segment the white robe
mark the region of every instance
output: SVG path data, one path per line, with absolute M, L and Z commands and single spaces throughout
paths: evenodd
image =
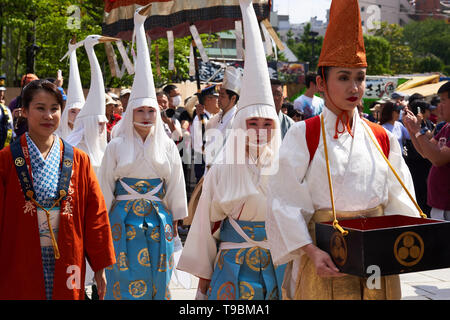
M 286 269 L 284 285 L 292 296 L 302 252 L 300 248 L 312 242 L 307 226 L 314 212 L 319 209 L 331 209 L 329 190 L 322 134 L 313 160 L 309 163 L 309 155 L 305 135 L 305 122 L 301 121 L 291 127 L 284 138 L 279 155 L 279 171 L 269 179 L 268 202 L 269 208 L 267 215 L 266 229 L 274 264 L 282 264 L 294 260 L 292 270 Z M 347 131 L 334 140 L 336 115 L 326 108 L 323 112 L 335 202 L 336 211 L 355 211 L 369 209 L 383 204 L 385 215 L 398 214 L 419 217 L 419 213 L 369 137 L 357 112 L 354 112 L 353 125 L 354 139 Z M 396 138 L 387 130 L 390 143 L 389 160 L 411 194 L 415 195 L 411 175 L 402 157 L 402 152 Z
M 99 174 L 99 181 L 105 200 L 108 212 L 110 210 L 114 200 L 114 191 L 117 180 L 127 177 L 131 178 L 152 179 L 159 178 L 165 182 L 166 193 L 163 200 L 173 215 L 173 221 L 187 217 L 187 206 L 185 192 L 185 185 L 182 164 L 175 144 L 171 144 L 171 148 L 166 151 L 169 161 L 167 165 L 170 166 L 170 175 L 166 177 L 162 177 L 144 157 L 144 148 L 148 148 L 151 137 L 148 137 L 144 143 L 134 130 L 134 141 L 126 141 L 121 137 L 117 137 L 110 141 L 105 151 Z M 124 167 L 117 167 L 118 159 L 121 152 L 121 145 L 134 142 L 135 161 Z
M 216 242 L 219 232 L 211 235 L 211 223 L 223 220 L 230 216 L 237 219 L 239 215 L 241 206 L 234 210 L 236 206 L 232 205 L 225 206 L 220 203 L 220 197 L 216 194 L 216 189 L 219 183 L 231 183 L 220 174 L 221 165 L 215 165 L 209 171 L 205 178 L 203 185 L 202 192 L 192 224 L 187 237 L 181 257 L 177 266 L 177 269 L 187 272 L 201 278 L 211 279 L 214 269 L 215 260 L 218 253 Z M 265 221 L 267 206 L 266 196 L 261 191 L 246 198 L 239 220 L 246 221 Z M 257 177 L 253 172 L 249 171 L 250 178 L 256 183 Z

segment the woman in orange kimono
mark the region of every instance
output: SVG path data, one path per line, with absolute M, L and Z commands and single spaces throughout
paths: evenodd
M 56 86 L 46 80 L 35 80 L 26 86 L 22 94 L 23 106 L 23 114 L 27 118 L 29 131 L 14 143 L 0 152 L 0 299 L 84 299 L 85 258 L 87 258 L 95 273 L 100 299 L 105 295 L 106 282 L 104 268 L 115 263 L 110 226 L 103 196 L 88 156 L 83 152 L 71 146 L 54 134 L 58 126 L 61 114 L 62 97 Z

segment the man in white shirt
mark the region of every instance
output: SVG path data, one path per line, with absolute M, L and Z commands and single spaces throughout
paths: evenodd
M 305 84 L 307 89 L 304 94 L 303 94 L 294 101 L 294 109 L 298 110 L 304 114 L 304 120 L 315 116 L 321 113 L 324 106 L 324 102 L 322 98 L 315 96 L 318 92 L 316 84 L 316 78 L 317 74 L 313 73 L 308 73 L 305 78 Z
M 196 116 L 193 121 L 193 146 L 195 154 L 194 155 L 194 165 L 195 175 L 198 183 L 205 171 L 204 152 L 206 137 L 206 127 L 209 119 L 220 111 L 218 104 L 218 98 L 219 94 L 216 90 L 216 85 L 213 85 L 204 89 L 199 93 L 197 94 L 199 102 L 196 106 Z
M 205 175 L 215 158 L 225 143 L 229 129 L 231 129 L 239 98 L 241 83 L 242 73 L 239 69 L 229 66 L 225 70 L 223 82 L 219 90 L 218 104 L 220 111 L 209 120 L 206 126 L 205 160 L 206 164 Z M 220 135 L 220 141 L 216 140 L 218 135 Z

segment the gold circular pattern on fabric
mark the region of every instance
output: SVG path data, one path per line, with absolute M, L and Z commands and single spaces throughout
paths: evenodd
M 126 240 L 130 241 L 134 239 L 136 235 L 136 231 L 134 227 L 135 226 L 130 225 L 126 225 L 126 235 L 127 239 Z
M 161 272 L 166 272 L 167 270 L 167 265 L 166 254 L 161 254 L 160 257 L 160 261 L 158 267 L 158 271 Z
M 152 205 L 150 201 L 145 199 L 138 199 L 134 201 L 132 207 L 133 213 L 137 215 L 138 216 L 143 217 L 147 216 L 151 213 Z
M 255 290 L 248 282 L 242 281 L 240 283 L 239 281 L 240 293 L 240 299 L 243 300 L 253 300 L 255 295 Z
M 254 228 L 248 226 L 244 226 L 243 228 L 242 226 L 242 230 L 247 230 L 248 232 L 249 237 L 253 240 L 255 239 Z
M 145 267 L 149 267 L 151 266 L 149 253 L 147 248 L 143 248 L 138 254 L 138 258 L 139 264 Z
M 259 247 L 251 247 L 246 254 L 245 259 L 246 263 L 252 270 L 257 271 L 264 270 L 269 266 L 270 260 L 270 256 L 269 251 L 263 248 Z
M 146 181 L 142 180 L 140 181 L 139 181 L 132 186 L 130 186 L 131 188 L 140 193 L 147 193 L 147 191 L 151 185 L 151 184 Z
M 125 203 L 124 210 L 127 214 L 132 206 L 132 201 L 134 200 L 129 200 Z
M 105 268 L 105 269 L 109 270 L 113 270 L 114 269 L 114 265 L 116 265 L 114 264 L 112 265 L 111 265 Z
M 165 227 L 165 236 L 166 240 L 170 242 L 171 240 L 172 242 L 173 237 L 172 226 L 170 224 L 166 224 Z
M 24 165 L 25 163 L 25 162 L 24 158 L 21 157 L 17 157 L 14 162 L 16 166 L 20 167 Z
M 129 284 L 129 293 L 135 298 L 139 298 L 143 296 L 144 296 L 147 291 L 147 284 L 142 280 L 136 280 L 138 281 L 134 281 Z
M 128 270 L 129 265 L 127 256 L 126 256 L 125 252 L 120 252 L 118 259 L 118 267 L 120 271 L 124 271 Z
M 244 261 L 245 256 L 243 255 L 241 256 L 242 253 L 246 250 L 245 248 L 241 248 L 236 254 L 235 259 L 235 263 L 241 265 L 245 262 Z
M 235 300 L 236 293 L 236 289 L 234 283 L 230 281 L 223 283 L 219 288 L 217 294 L 217 300 Z
M 414 232 L 409 231 L 403 233 L 399 236 L 397 238 L 394 245 L 394 254 L 396 259 L 401 265 L 409 267 L 416 265 L 422 258 L 424 253 L 424 244 L 423 240 L 420 235 Z
M 342 266 L 347 262 L 348 251 L 346 241 L 343 236 L 340 232 L 334 232 L 332 236 L 331 235 L 330 243 L 331 255 L 333 259 L 333 260 L 337 265 Z
M 68 168 L 72 166 L 72 161 L 68 159 L 65 159 L 63 163 L 65 167 L 69 167 Z
M 161 241 L 160 240 L 160 237 L 159 226 L 157 226 L 153 228 L 151 232 L 151 236 L 150 234 L 151 239 L 157 242 Z
M 119 241 L 121 239 L 122 231 L 122 226 L 119 224 L 115 224 L 111 227 L 112 231 L 112 237 L 114 241 Z
M 116 300 L 120 300 L 122 299 L 120 289 L 120 284 L 118 280 L 113 286 L 113 296 L 115 299 Z

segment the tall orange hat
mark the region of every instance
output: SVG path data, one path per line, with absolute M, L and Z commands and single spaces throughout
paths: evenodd
M 334 66 L 350 68 L 356 68 L 367 67 L 366 57 L 361 20 L 359 5 L 357 0 L 333 0 L 330 9 L 330 17 L 323 44 L 318 64 L 319 67 L 330 66 Z

